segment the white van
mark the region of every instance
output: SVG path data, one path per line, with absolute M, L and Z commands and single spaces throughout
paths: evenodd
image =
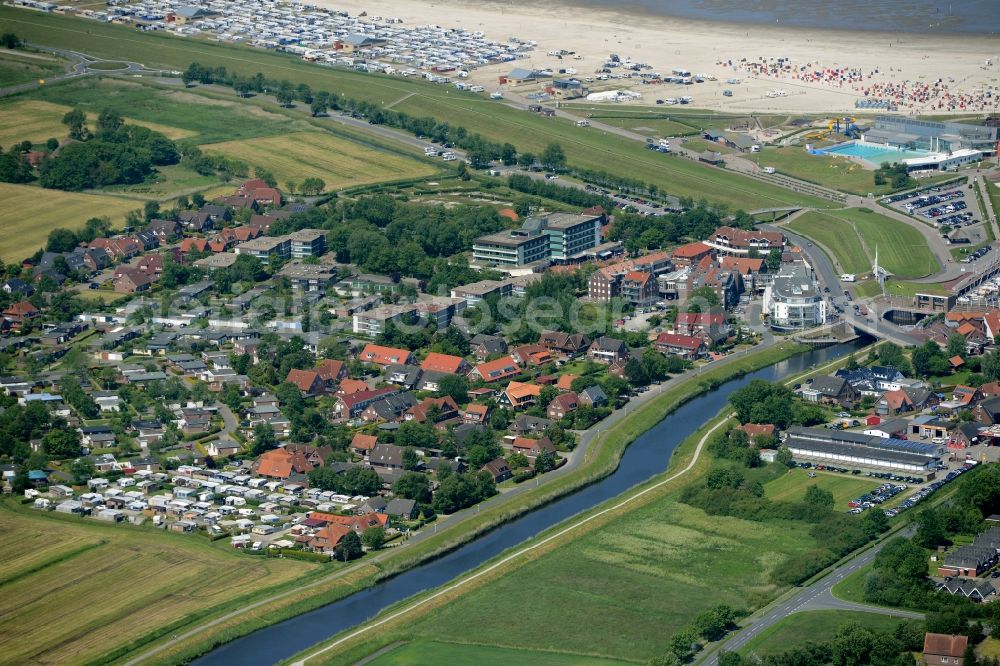
M 776 169 L 773 167 L 768 167 L 770 166 L 766 167 L 763 167 L 763 171 L 768 174 L 772 174 L 776 173 Z

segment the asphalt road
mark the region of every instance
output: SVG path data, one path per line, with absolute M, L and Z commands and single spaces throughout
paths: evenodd
M 721 648 L 731 652 L 740 651 L 759 634 L 796 612 L 820 610 L 840 610 L 876 613 L 902 618 L 923 619 L 922 613 L 849 602 L 838 599 L 832 595 L 832 587 L 847 577 L 873 561 L 889 539 L 884 539 L 875 546 L 845 562 L 814 584 L 801 588 L 789 597 L 774 603 L 750 617 L 743 627 L 725 642 L 704 652 L 695 662 L 709 666 L 718 665 L 718 653 Z M 899 535 L 908 535 L 913 529 L 909 528 Z

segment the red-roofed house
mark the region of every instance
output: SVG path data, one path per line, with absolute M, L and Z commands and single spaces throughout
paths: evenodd
M 346 378 L 341 381 L 336 392 L 336 395 L 341 396 L 349 395 L 363 391 L 369 390 L 369 386 L 365 381 L 361 380 Z
M 997 342 L 997 337 L 1000 336 L 1000 311 L 996 310 L 990 310 L 983 317 L 985 334 L 995 345 Z
M 353 452 L 359 455 L 367 456 L 377 443 L 379 439 L 374 435 L 369 435 L 361 433 L 357 433 L 351 441 L 350 448 Z
M 384 366 L 397 364 L 404 365 L 412 364 L 412 353 L 407 350 L 387 347 L 373 344 L 367 344 L 357 358 L 361 361 Z
M 704 355 L 707 351 L 707 345 L 702 337 L 665 333 L 660 333 L 657 337 L 654 343 L 654 348 L 662 353 L 673 354 L 689 360 L 694 360 Z
M 675 264 L 679 267 L 688 267 L 696 264 L 704 258 L 710 256 L 713 251 L 711 247 L 704 243 L 699 241 L 680 246 L 673 251 L 672 258 Z
M 430 352 L 420 366 L 423 371 L 430 371 L 441 372 L 451 374 L 467 374 L 469 370 L 469 365 L 462 357 L 434 352 Z
M 352 531 L 350 527 L 337 524 L 330 524 L 318 530 L 309 540 L 308 543 L 308 548 L 314 552 L 332 554 L 343 538 L 345 536 Z
M 114 285 L 114 291 L 120 293 L 135 293 L 148 290 L 153 281 L 153 277 L 136 269 L 128 268 L 119 271 L 116 275 L 113 281 Z
M 702 336 L 717 341 L 727 337 L 726 316 L 722 313 L 702 313 L 680 312 L 677 316 L 674 328 L 677 334 L 692 336 Z
M 9 320 L 14 326 L 14 328 L 18 328 L 26 322 L 41 315 L 41 311 L 25 299 L 10 306 L 2 313 L 4 318 Z
M 185 238 L 180 245 L 180 250 L 185 253 L 198 252 L 198 253 L 207 252 L 209 249 L 209 242 L 207 239 L 199 238 Z
M 267 451 L 259 456 L 254 464 L 255 472 L 259 475 L 265 477 L 286 480 L 295 476 L 305 475 L 315 467 L 302 452 L 290 452 L 279 448 Z
M 426 398 L 416 405 L 407 410 L 404 416 L 405 420 L 411 420 L 421 423 L 432 421 L 435 423 L 452 419 L 458 418 L 458 406 L 452 397 L 448 396 L 440 398 Z
M 486 423 L 491 408 L 487 405 L 474 403 L 470 403 L 462 413 L 463 421 L 466 423 L 473 423 L 482 424 Z
M 515 409 L 522 409 L 534 405 L 540 395 L 542 387 L 534 384 L 511 381 L 504 391 L 501 402 L 505 402 Z
M 908 394 L 902 390 L 896 390 L 885 392 L 876 404 L 875 409 L 875 413 L 883 416 L 890 415 L 896 415 L 913 410 L 913 403 Z
M 293 369 L 289 371 L 286 381 L 296 385 L 305 396 L 315 396 L 325 392 L 325 383 L 321 378 L 318 372 L 311 370 Z
M 346 376 L 347 372 L 346 364 L 342 361 L 334 359 L 325 359 L 317 365 L 316 370 L 322 380 L 329 384 L 334 383 Z
M 514 453 L 520 453 L 532 460 L 542 453 L 547 452 L 554 453 L 556 449 L 548 437 L 543 437 L 539 439 L 535 439 L 526 437 L 516 437 L 512 443 L 512 449 Z
M 572 392 L 568 392 L 559 395 L 552 399 L 547 408 L 547 417 L 554 420 L 559 420 L 576 410 L 579 406 L 577 394 Z
M 341 419 L 347 419 L 355 417 L 362 413 L 367 407 L 381 398 L 399 393 L 399 387 L 383 387 L 383 388 L 364 390 L 345 395 L 340 395 L 334 409 L 335 414 Z
M 746 230 L 725 226 L 716 229 L 704 244 L 725 253 L 746 255 L 752 250 L 756 250 L 762 254 L 766 254 L 773 249 L 783 250 L 785 243 L 785 237 L 782 233 L 760 230 Z
M 515 360 L 510 356 L 506 356 L 496 360 L 479 364 L 471 371 L 470 376 L 479 378 L 486 382 L 492 382 L 501 380 L 516 375 L 520 372 L 520 368 Z
M 749 423 L 741 426 L 741 428 L 753 441 L 753 438 L 761 435 L 768 436 L 774 436 L 776 428 L 773 424 L 761 424 Z
M 963 666 L 965 652 L 968 645 L 968 637 L 963 635 L 949 635 L 933 633 L 926 633 L 923 649 L 923 658 L 928 666 Z
M 621 285 L 621 296 L 634 306 L 643 307 L 650 305 L 656 301 L 658 297 L 657 281 L 651 273 L 643 271 L 631 271 L 623 277 Z

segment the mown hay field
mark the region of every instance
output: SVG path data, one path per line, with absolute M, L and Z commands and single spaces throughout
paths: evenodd
M 14 102 L 0 105 L 0 145 L 6 148 L 15 143 L 27 140 L 40 144 L 50 138 L 65 139 L 67 135 L 67 128 L 61 121 L 66 112 L 72 110 L 70 106 L 34 99 L 20 99 Z M 174 140 L 191 136 L 193 132 L 163 124 L 133 119 L 126 116 L 125 123 L 143 126 L 163 134 L 168 138 Z M 92 112 L 88 114 L 88 123 L 92 130 L 98 114 Z
M 44 246 L 49 233 L 54 227 L 81 228 L 90 217 L 109 217 L 116 224 L 123 220 L 127 212 L 142 207 L 142 202 L 103 194 L 86 194 L 44 189 L 31 186 L 0 183 L 0 199 L 4 204 L 0 209 L 0 257 L 5 262 L 20 261 Z
M 269 170 L 278 181 L 280 188 L 292 180 L 300 182 L 305 178 L 316 177 L 323 179 L 328 189 L 337 189 L 400 179 L 433 175 L 435 171 L 431 166 L 405 156 L 371 148 L 321 132 L 296 132 L 290 134 L 203 145 L 202 149 L 207 153 L 216 152 L 245 161 L 252 166 Z
M 228 551 L 223 543 L 212 544 L 198 535 L 180 535 L 127 525 L 110 525 L 92 519 L 29 513 L 33 510 L 8 504 L 0 505 L 0 539 L 5 545 L 0 564 L 0 617 L 0 664 L 47 663 L 73 664 L 97 661 L 112 650 L 200 611 L 295 579 L 318 566 L 300 561 L 253 557 Z

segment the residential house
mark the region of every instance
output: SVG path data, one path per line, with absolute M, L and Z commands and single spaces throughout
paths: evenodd
M 583 390 L 578 395 L 579 404 L 587 405 L 595 408 L 605 406 L 608 402 L 608 398 L 602 388 L 596 385 Z
M 422 372 L 420 367 L 413 365 L 393 364 L 385 367 L 384 374 L 386 381 L 402 386 L 408 389 L 412 389 L 418 385 Z
M 326 385 L 317 371 L 296 369 L 292 368 L 289 372 L 285 381 L 296 385 L 304 396 L 316 396 L 325 393 Z
M 15 330 L 19 329 L 26 323 L 40 316 L 42 312 L 29 302 L 26 299 L 13 304 L 3 311 L 2 315 L 6 319 L 10 321 Z
M 995 397 L 980 401 L 974 408 L 973 413 L 976 421 L 985 425 L 995 425 L 1000 424 L 1000 397 Z
M 485 464 L 481 470 L 488 472 L 493 478 L 495 483 L 500 483 L 511 478 L 513 474 L 507 462 L 504 458 L 500 457 L 493 460 Z
M 413 355 L 408 350 L 393 348 L 372 344 L 367 344 L 358 356 L 358 360 L 365 362 L 383 366 L 398 364 L 402 364 L 406 365 L 412 363 Z
M 775 232 L 755 229 L 747 230 L 726 226 L 718 227 L 704 244 L 722 253 L 747 256 L 751 251 L 756 251 L 762 256 L 766 255 L 772 250 L 783 250 L 785 243 L 785 236 L 779 232 Z
M 114 286 L 114 291 L 118 293 L 135 293 L 147 291 L 154 281 L 152 277 L 136 269 L 121 269 L 116 275 L 113 282 Z
M 704 337 L 710 342 L 717 342 L 725 339 L 729 334 L 729 328 L 726 322 L 726 315 L 721 312 L 706 312 L 702 313 L 680 312 L 674 325 L 674 332 L 683 335 Z
M 400 419 L 410 408 L 416 405 L 418 401 L 414 395 L 408 392 L 387 395 L 369 404 L 361 413 L 361 419 L 370 422 L 381 421 L 390 422 Z
M 538 366 L 543 365 L 552 361 L 552 355 L 548 348 L 542 345 L 536 344 L 529 344 L 516 347 L 510 355 L 517 363 L 523 367 L 530 366 Z
M 367 457 L 378 442 L 377 436 L 360 433 L 356 433 L 353 438 L 350 445 L 350 450 L 356 454 Z
M 548 437 L 544 436 L 540 438 L 516 437 L 513 441 L 511 446 L 514 453 L 519 453 L 524 455 L 532 461 L 542 453 L 555 453 L 556 449 Z
M 522 414 L 516 417 L 507 430 L 516 435 L 520 434 L 522 435 L 526 434 L 541 433 L 554 424 L 550 419 Z
M 875 413 L 882 416 L 894 416 L 914 410 L 914 406 L 908 394 L 902 390 L 888 391 L 877 401 L 875 407 Z
M 476 334 L 470 341 L 471 350 L 478 361 L 483 362 L 491 356 L 506 353 L 508 348 L 506 341 L 501 337 L 483 334 Z
M 559 395 L 552 399 L 547 408 L 547 417 L 554 420 L 560 420 L 574 411 L 579 407 L 579 400 L 577 394 L 571 392 L 567 392 Z
M 427 422 L 438 423 L 458 418 L 459 414 L 458 406 L 450 395 L 439 398 L 426 398 L 406 412 L 405 419 L 423 423 Z
M 325 359 L 316 366 L 316 371 L 319 375 L 320 379 L 327 383 L 328 386 L 331 386 L 347 375 L 347 366 L 343 361 L 332 359 Z
M 391 518 L 402 520 L 413 520 L 417 515 L 417 508 L 415 500 L 403 498 L 394 498 L 388 502 L 383 512 Z
M 434 352 L 430 352 L 420 366 L 421 370 L 438 372 L 452 374 L 467 374 L 470 368 L 468 363 L 462 357 Z
M 485 424 L 489 418 L 490 409 L 489 405 L 470 403 L 466 407 L 462 414 L 463 423 Z
M 254 472 L 261 477 L 284 480 L 304 480 L 306 474 L 316 467 L 300 452 L 292 452 L 279 448 L 265 452 L 259 456 L 253 466 Z
M 535 384 L 511 381 L 501 396 L 500 402 L 510 406 L 515 409 L 524 409 L 535 404 L 541 393 L 542 387 Z
M 496 360 L 478 364 L 470 373 L 470 378 L 479 378 L 486 382 L 490 382 L 499 381 L 516 375 L 520 372 L 520 368 L 516 361 L 510 356 L 506 356 Z
M 588 358 L 596 362 L 606 364 L 610 364 L 616 361 L 623 361 L 628 359 L 629 355 L 627 347 L 623 341 L 606 336 L 602 336 L 591 343 L 587 353 Z
M 393 469 L 403 469 L 403 448 L 395 445 L 378 443 L 370 452 L 368 457 L 368 461 L 372 466 Z
M 835 404 L 845 407 L 853 405 L 860 397 L 860 393 L 843 378 L 826 375 L 821 375 L 814 378 L 812 383 L 801 390 L 801 394 L 804 400 L 829 404 Z
M 674 334 L 664 332 L 659 334 L 654 343 L 654 348 L 662 353 L 669 354 L 673 354 L 689 360 L 694 360 L 703 356 L 707 353 L 708 349 L 703 337 Z
M 696 265 L 703 259 L 711 256 L 713 252 L 713 248 L 705 243 L 699 241 L 680 246 L 674 250 L 671 256 L 674 264 L 678 267 L 690 267 Z
M 552 351 L 571 356 L 581 353 L 589 347 L 590 341 L 586 335 L 581 333 L 566 333 L 558 331 L 545 331 L 541 335 L 538 343 Z

